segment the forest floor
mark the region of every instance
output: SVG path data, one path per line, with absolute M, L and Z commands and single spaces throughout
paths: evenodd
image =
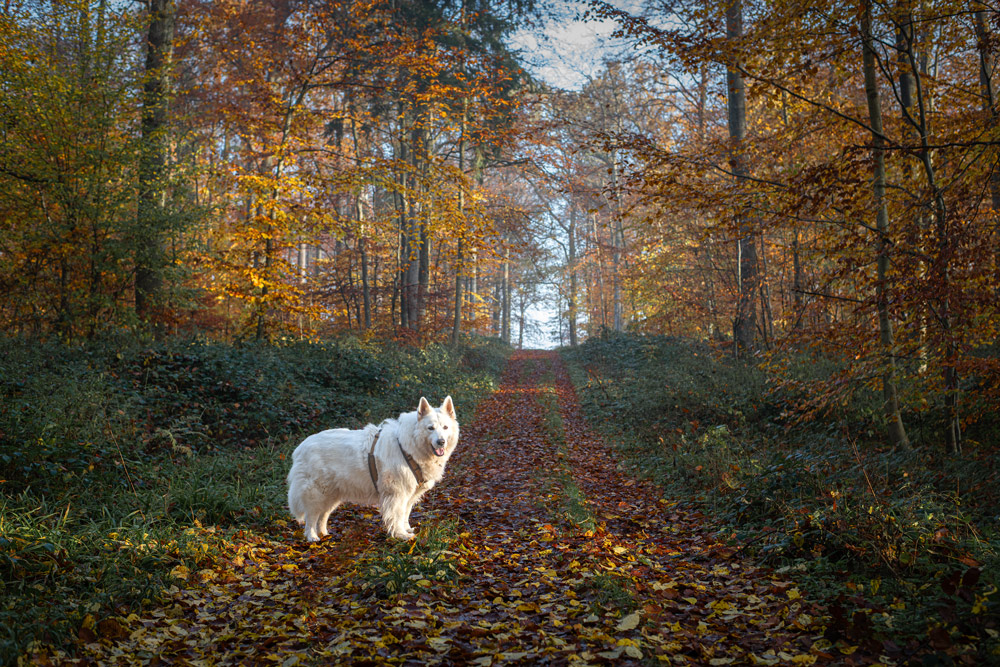
M 84 623 L 75 657 L 42 649 L 25 657 L 37 663 L 183 664 L 480 664 L 870 664 L 874 660 L 851 645 L 824 640 L 825 610 L 804 598 L 794 581 L 740 558 L 740 547 L 716 541 L 710 518 L 684 510 L 651 484 L 631 479 L 617 467 L 615 452 L 588 430 L 562 360 L 553 352 L 516 352 L 506 367 L 500 390 L 480 402 L 474 419 L 463 424 L 460 445 L 443 480 L 413 513 L 418 537 L 412 544 L 387 540 L 371 508 L 345 507 L 330 517 L 331 536 L 312 546 L 292 520 L 279 520 L 267 528 L 232 532 L 207 552 L 200 569 L 176 568 L 180 584 L 168 590 L 164 603 L 140 615 Z M 288 461 L 274 461 L 284 474 Z M 193 528 L 211 536 L 214 528 Z

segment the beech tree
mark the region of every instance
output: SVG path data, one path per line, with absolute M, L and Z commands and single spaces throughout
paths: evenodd
M 756 257 L 755 331 L 770 350 L 817 348 L 842 362 L 836 381 L 817 381 L 806 402 L 817 411 L 841 403 L 862 388 L 880 385 L 888 442 L 906 447 L 905 413 L 935 409 L 940 417 L 945 448 L 959 452 L 962 426 L 975 415 L 963 412 L 959 379 L 963 372 L 993 377 L 996 364 L 970 352 L 996 332 L 996 309 L 988 304 L 995 274 L 986 279 L 981 267 L 995 267 L 993 196 L 996 161 L 992 147 L 992 25 L 980 6 L 957 7 L 951 3 L 894 3 L 891 7 L 862 3 L 854 16 L 871 16 L 863 26 L 831 5 L 802 9 L 785 3 L 757 2 L 741 7 L 753 20 L 739 27 L 737 3 L 718 8 L 667 2 L 652 8 L 671 19 L 656 23 L 598 3 L 598 14 L 619 20 L 622 34 L 647 47 L 649 67 L 660 67 L 679 84 L 667 96 L 676 101 L 671 116 L 681 122 L 699 115 L 710 119 L 706 132 L 622 134 L 617 141 L 635 157 L 629 177 L 652 224 L 645 236 L 666 251 L 642 255 L 643 283 L 669 285 L 679 301 L 663 300 L 646 327 L 687 316 L 698 331 L 718 330 L 712 320 L 729 312 L 737 324 L 748 314 L 743 259 Z M 731 104 L 702 115 L 694 90 L 706 72 L 727 82 Z M 678 252 L 683 220 L 698 221 L 690 230 L 700 247 L 689 255 Z M 745 88 L 746 132 L 739 129 L 739 79 Z M 735 228 L 725 222 L 734 210 L 755 224 Z M 740 140 L 742 164 L 732 162 L 732 138 Z M 720 111 L 734 130 L 721 133 Z M 752 245 L 745 231 L 752 227 L 759 233 Z M 668 256 L 674 265 L 655 263 Z
M 169 178 L 168 118 L 171 91 L 173 43 L 176 8 L 174 0 L 147 0 L 148 30 L 145 48 L 145 61 L 142 103 L 141 138 L 138 177 L 138 230 L 135 284 L 135 307 L 139 318 L 148 319 L 153 315 L 153 306 L 162 287 L 163 239 L 168 214 L 166 209 Z

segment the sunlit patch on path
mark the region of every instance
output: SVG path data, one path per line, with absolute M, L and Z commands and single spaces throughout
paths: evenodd
M 560 358 L 551 352 L 521 352 L 511 358 L 500 391 L 482 400 L 475 416 L 463 413 L 462 440 L 443 483 L 432 491 L 412 517 L 419 536 L 414 544 L 389 542 L 379 530 L 377 517 L 367 508 L 343 508 L 330 519 L 331 538 L 309 546 L 291 524 L 277 525 L 265 534 L 246 532 L 234 536 L 227 551 L 200 570 L 179 573 L 187 584 L 172 590 L 167 605 L 142 616 L 125 618 L 114 632 L 83 635 L 80 661 L 107 664 L 182 663 L 201 664 L 319 664 L 350 661 L 354 664 L 726 664 L 850 664 L 853 659 L 824 641 L 819 610 L 803 599 L 794 583 L 738 559 L 736 549 L 714 541 L 707 518 L 682 512 L 653 486 L 633 480 L 618 470 L 614 451 L 588 431 Z

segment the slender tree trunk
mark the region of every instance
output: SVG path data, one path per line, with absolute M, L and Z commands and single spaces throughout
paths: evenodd
M 498 278 L 495 278 L 492 287 L 493 295 L 493 299 L 491 317 L 491 334 L 501 337 L 502 305 L 503 286 L 502 275 Z
M 411 200 L 407 206 L 408 211 L 406 234 L 408 250 L 405 286 L 405 295 L 407 327 L 416 333 L 420 330 L 422 307 L 421 299 L 422 269 L 426 251 L 426 246 L 420 217 L 422 213 L 421 208 Z M 412 170 L 410 192 L 414 193 L 420 188 L 416 182 L 422 156 L 418 155 L 419 147 L 423 145 L 423 133 L 419 125 L 413 129 L 410 151 L 410 166 Z M 419 198 L 419 194 L 412 197 Z
M 735 228 L 737 232 L 737 309 L 734 321 L 734 351 L 737 356 L 752 354 L 755 350 L 757 329 L 755 298 L 757 292 L 758 272 L 755 233 L 745 211 L 738 211 Z M 739 182 L 745 180 L 748 173 L 743 153 L 746 131 L 746 117 L 745 86 L 742 74 L 735 65 L 729 65 L 727 69 L 728 111 L 728 123 L 731 146 L 731 164 L 733 173 Z M 733 0 L 726 10 L 726 24 L 727 40 L 737 49 L 743 35 L 742 0 Z M 735 53 L 731 56 L 735 59 L 740 57 Z
M 774 337 L 773 314 L 771 303 L 771 297 L 766 250 L 763 241 L 763 235 L 759 236 L 760 244 L 760 250 L 758 255 L 760 279 L 758 280 L 761 309 L 761 325 L 760 330 L 765 348 L 770 350 L 770 342 Z
M 511 287 L 510 264 L 510 248 L 506 247 L 504 256 L 501 301 L 501 339 L 505 342 L 509 344 L 511 340 Z
M 355 198 L 355 214 L 358 221 L 358 247 L 360 256 L 363 310 L 363 321 L 362 328 L 367 331 L 371 326 L 371 301 L 367 245 L 367 232 L 365 224 L 365 213 L 363 203 L 365 188 L 363 185 L 358 191 Z M 357 123 L 352 108 L 351 117 L 351 125 L 353 144 L 355 157 L 360 159 L 359 142 L 357 132 Z
M 418 277 L 418 299 L 417 322 L 417 330 L 419 331 L 422 325 L 426 320 L 427 305 L 429 290 L 430 260 L 431 248 L 431 239 L 422 221 L 421 220 Z
M 901 418 L 896 381 L 896 369 L 893 332 L 889 311 L 888 287 L 889 253 L 890 245 L 888 212 L 885 197 L 885 151 L 883 145 L 882 119 L 871 28 L 872 0 L 864 0 L 862 16 L 863 64 L 866 95 L 872 134 L 874 167 L 873 190 L 876 213 L 876 227 L 878 236 L 876 296 L 876 304 L 879 326 L 879 337 L 883 360 L 882 378 L 883 390 L 883 413 L 887 423 L 889 441 L 892 446 L 910 449 L 910 444 Z
M 457 345 L 460 339 L 461 331 L 463 296 L 464 243 L 463 241 L 465 217 L 465 151 L 466 147 L 465 140 L 467 120 L 468 98 L 463 101 L 463 111 L 458 150 L 458 158 L 460 178 L 458 196 L 459 217 L 463 224 L 458 241 L 455 265 L 455 278 L 452 344 Z
M 597 221 L 597 213 L 592 214 L 592 231 L 598 262 L 597 261 L 598 275 L 597 284 L 601 315 L 601 322 L 602 328 L 607 328 L 608 323 L 604 276 L 605 272 L 604 261 L 602 249 L 602 243 L 598 235 L 599 231 Z
M 617 158 L 617 152 L 613 151 L 611 155 L 612 163 L 612 184 L 615 197 L 614 217 L 612 227 L 612 313 L 613 329 L 620 333 L 623 329 L 622 269 L 622 257 L 624 249 L 624 237 L 619 182 L 619 170 Z
M 991 48 L 988 9 L 984 3 L 976 2 L 975 27 L 979 57 L 979 75 L 983 109 L 987 117 L 991 132 L 994 136 L 1000 121 L 993 76 L 997 63 L 997 57 Z M 987 162 L 989 166 L 990 197 L 993 221 L 992 228 L 994 250 L 994 284 L 1000 283 L 1000 168 L 997 151 L 992 148 L 986 150 Z
M 801 329 L 804 310 L 803 307 L 803 296 L 802 271 L 800 255 L 800 232 L 796 227 L 794 234 L 792 248 L 793 270 L 793 306 L 795 314 L 795 321 L 793 327 L 797 330 Z
M 308 256 L 308 245 L 304 242 L 299 242 L 296 254 L 296 262 L 299 284 L 303 287 L 306 283 Z M 297 318 L 299 336 L 303 337 L 306 326 L 305 318 L 302 312 L 300 311 Z
M 135 306 L 138 317 L 143 320 L 150 320 L 162 288 L 163 238 L 165 231 L 166 205 L 169 175 L 168 170 L 168 110 L 176 8 L 174 0 L 148 0 L 149 26 L 146 45 L 145 74 L 142 96 L 141 143 L 139 165 L 139 191 L 137 211 L 139 230 L 136 259 Z
M 363 237 L 359 239 L 360 264 L 362 287 L 363 321 L 363 330 L 370 329 L 372 320 L 371 311 L 371 293 L 369 271 L 369 260 L 367 250 L 367 238 Z
M 913 39 L 909 39 L 906 44 L 906 53 L 909 60 L 910 68 L 914 73 L 914 91 L 916 95 L 916 109 L 915 126 L 920 139 L 919 156 L 931 196 L 937 246 L 937 256 L 931 265 L 935 280 L 934 293 L 939 295 L 935 312 L 944 340 L 944 356 L 942 370 L 946 419 L 946 442 L 948 450 L 955 455 L 961 453 L 962 437 L 958 405 L 960 388 L 958 371 L 955 365 L 958 351 L 951 310 L 950 290 L 951 286 L 951 259 L 955 249 L 955 241 L 948 226 L 946 202 L 936 174 L 930 146 L 927 112 L 928 102 L 925 97 L 922 82 L 926 66 L 918 68 Z
M 524 349 L 525 318 L 525 314 L 527 306 L 527 297 L 525 291 L 521 290 L 518 295 L 519 318 L 518 322 L 519 326 L 518 349 Z
M 982 107 L 988 118 L 989 126 L 993 131 L 998 127 L 998 113 L 993 74 L 996 68 L 997 60 L 996 55 L 991 51 L 990 44 L 991 35 L 989 30 L 987 10 L 978 8 L 975 14 L 975 26 L 979 55 L 979 76 L 981 89 Z M 991 151 L 989 162 L 992 166 L 990 173 L 990 184 L 991 204 L 995 213 L 1000 213 L 1000 171 L 997 167 L 997 160 L 995 151 Z
M 480 312 L 481 300 L 479 293 L 479 273 L 478 252 L 473 248 L 471 254 L 471 262 L 472 266 L 469 278 L 469 286 L 471 315 L 473 330 L 476 331 L 476 321 Z
M 569 344 L 574 347 L 578 345 L 577 334 L 577 293 L 578 287 L 576 245 L 576 209 L 575 205 L 570 205 L 570 215 L 568 231 L 568 251 L 569 287 L 567 295 L 567 309 Z

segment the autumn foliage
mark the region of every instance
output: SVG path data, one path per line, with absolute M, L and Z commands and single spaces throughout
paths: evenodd
M 4 218 L 11 231 L 4 238 L 4 327 L 9 331 L 87 335 L 132 324 L 131 304 L 154 326 L 270 338 L 280 333 L 401 328 L 436 336 L 454 318 L 456 278 L 467 283 L 458 331 L 488 327 L 498 266 L 508 260 L 509 203 L 492 189 L 486 169 L 514 139 L 515 93 L 524 77 L 500 41 L 512 24 L 494 13 L 465 11 L 464 6 L 373 2 L 167 2 L 157 15 L 83 1 L 15 4 L 3 12 L 6 127 L 3 142 Z M 152 273 L 156 293 L 147 294 L 133 278 Z M 160 95 L 138 94 L 139 87 L 163 78 Z M 154 45 L 153 34 L 166 23 L 173 40 Z M 164 145 L 166 155 L 149 163 L 150 146 Z
M 174 604 L 207 617 L 219 606 L 256 622 L 262 609 L 283 613 L 275 646 L 297 658 L 309 633 L 323 636 L 322 659 L 343 658 L 360 645 L 373 662 L 393 652 L 454 662 L 686 659 L 711 664 L 859 663 L 939 654 L 951 661 L 995 656 L 995 494 L 1000 372 L 1000 107 L 997 100 L 1000 12 L 983 2 L 734 0 L 589 3 L 588 20 L 614 24 L 619 49 L 566 85 L 530 75 L 527 34 L 561 13 L 561 4 L 514 0 L 8 0 L 0 7 L 0 517 L 0 591 L 18 595 L 0 620 L 30 608 L 45 644 L 79 643 L 100 661 L 116 640 L 147 641 L 194 661 L 209 649 L 179 638 L 191 629 L 166 612 L 140 618 L 167 588 Z M 452 489 L 429 506 L 426 539 L 412 550 L 371 542 L 362 510 L 337 519 L 358 560 L 292 546 L 291 527 L 279 524 L 281 448 L 306 431 L 379 419 L 437 391 L 485 400 Z M 709 537 L 704 516 L 683 509 L 615 468 L 622 461 L 584 427 L 562 362 L 549 354 L 521 353 L 512 363 L 502 395 L 487 398 L 507 347 L 545 340 L 565 345 L 589 417 L 636 467 L 690 504 L 713 505 L 728 534 Z M 783 567 L 809 568 L 821 594 L 845 571 L 866 568 L 826 606 L 799 601 L 798 587 L 766 571 L 751 580 L 740 558 L 752 553 Z M 297 609 L 332 592 L 342 596 L 343 637 Z M 227 637 L 233 656 L 249 656 L 246 637 Z M 24 654 L 31 640 L 10 640 L 4 657 Z M 257 522 L 247 533 L 214 534 L 243 521 Z M 384 636 L 363 637 L 371 613 Z M 68 656 L 35 646 L 38 660 Z M 330 575 L 332 590 L 307 581 Z M 502 412 L 508 398 L 524 419 Z M 92 614 L 80 600 L 99 594 Z M 914 604 L 929 585 L 937 597 Z

